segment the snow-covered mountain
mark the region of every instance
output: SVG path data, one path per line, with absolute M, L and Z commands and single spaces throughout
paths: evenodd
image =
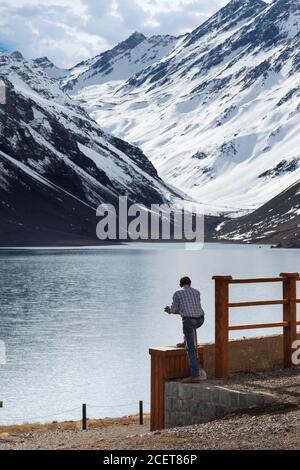
M 83 88 L 88 88 L 89 93 L 93 93 L 93 85 L 102 85 L 102 89 L 96 88 L 98 100 L 99 98 L 99 93 L 105 91 L 113 92 L 129 78 L 163 57 L 171 51 L 174 47 L 177 39 L 169 35 L 163 36 L 155 36 L 147 38 L 141 33 L 135 32 L 128 38 L 113 48 L 98 55 L 91 59 L 82 62 L 69 70 L 69 74 L 63 82 L 63 89 L 71 94 L 78 92 Z
M 255 211 L 245 216 L 223 222 L 216 228 L 215 237 L 219 240 L 228 240 L 241 241 L 249 243 L 270 243 L 285 247 L 296 247 L 300 248 L 300 182 L 297 182 Z
M 103 131 L 96 122 L 91 119 L 83 108 L 64 93 L 57 82 L 49 78 L 35 62 L 24 60 L 21 54 L 0 54 L 0 76 L 6 86 L 6 104 L 0 104 L 0 211 L 1 215 L 0 244 L 21 243 L 23 238 L 29 243 L 54 242 L 87 238 L 95 240 L 96 217 L 95 208 L 102 202 L 117 204 L 119 195 L 127 195 L 130 201 L 142 203 L 148 206 L 152 203 L 170 203 L 178 197 L 158 176 L 156 170 L 141 150 Z
M 70 94 L 81 99 L 92 117 L 109 131 L 142 148 L 165 181 L 187 192 L 213 212 L 241 213 L 254 210 L 300 179 L 300 113 L 300 0 L 274 0 L 271 5 L 259 0 L 233 0 L 191 33 L 172 41 L 161 57 L 154 57 L 153 62 L 137 63 L 142 70 L 133 70 L 132 76 L 121 60 L 107 65 L 107 74 L 103 71 L 92 76 L 90 66 L 74 83 L 68 78 L 63 82 Z M 113 84 L 114 76 L 118 79 L 117 87 Z M 136 47 L 142 49 L 145 39 Z
M 48 57 L 44 56 L 39 58 L 34 59 L 34 62 L 42 68 L 50 78 L 55 79 L 62 79 L 69 75 L 69 70 L 67 69 L 61 68 L 56 66 Z

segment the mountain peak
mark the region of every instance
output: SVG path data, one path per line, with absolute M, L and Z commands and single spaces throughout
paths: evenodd
M 256 4 L 261 5 L 262 5 L 266 6 L 266 2 L 265 2 L 262 0 L 230 0 L 230 2 L 226 5 L 235 4 L 239 5 L 245 7 L 246 7 L 250 5 L 252 6 Z
M 20 53 L 22 52 L 20 52 L 16 50 L 17 51 L 13 51 L 10 55 L 12 55 L 10 56 L 16 59 L 22 59 L 24 58 L 22 54 Z
M 137 32 L 135 32 L 131 34 L 127 39 L 120 43 L 120 45 L 124 45 L 129 48 L 134 48 L 146 39 L 146 36 L 141 33 Z
M 44 65 L 48 64 L 49 65 L 53 65 L 52 61 L 50 61 L 50 59 L 46 56 L 42 56 L 44 57 L 39 57 L 35 59 L 34 60 L 35 63 L 39 65 Z
M 66 77 L 69 73 L 70 72 L 66 69 L 61 68 L 56 66 L 47 56 L 43 56 L 32 60 L 38 66 L 42 68 L 50 78 L 55 79 L 61 79 Z
M 136 31 L 130 35 L 129 38 L 134 38 L 138 40 L 145 40 L 146 38 L 146 36 L 142 33 L 140 33 Z
M 113 54 L 118 54 L 128 50 L 133 49 L 136 47 L 146 39 L 148 39 L 143 34 L 138 32 L 133 32 L 128 38 L 123 41 L 122 41 L 110 50 L 100 54 L 99 57 L 102 57 L 108 54 L 109 55 Z
M 267 3 L 262 0 L 232 0 L 224 6 L 220 11 L 221 12 L 225 12 L 229 11 L 231 12 L 235 12 L 241 9 L 242 10 L 248 10 L 250 9 L 252 11 L 261 10 L 267 7 Z
M 84 61 L 72 68 L 68 77 L 63 84 L 63 89 L 69 91 L 76 92 L 83 88 L 93 85 L 100 85 L 110 82 L 114 88 L 118 82 L 127 80 L 135 75 L 148 66 L 159 60 L 170 52 L 173 48 L 177 39 L 168 35 L 162 35 L 147 37 L 143 34 L 138 32 L 133 32 L 128 38 L 121 42 L 111 49 L 103 52 L 93 58 Z M 100 90 L 97 90 L 97 101 L 101 95 Z
M 43 57 L 39 57 L 35 59 L 35 61 L 40 62 L 50 62 L 50 59 L 46 56 L 41 56 Z
M 187 36 L 186 45 L 190 45 L 204 36 L 204 35 L 213 31 L 217 32 L 221 30 L 225 31 L 234 27 L 239 23 L 243 21 L 247 21 L 252 18 L 269 6 L 263 0 L 232 0 L 228 3 L 210 18 L 193 31 Z

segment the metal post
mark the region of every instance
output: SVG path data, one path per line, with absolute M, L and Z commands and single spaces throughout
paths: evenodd
M 86 408 L 86 404 L 82 404 L 82 430 L 87 430 L 87 417 Z
M 143 401 L 139 401 L 139 424 L 142 425 L 144 424 L 143 407 Z

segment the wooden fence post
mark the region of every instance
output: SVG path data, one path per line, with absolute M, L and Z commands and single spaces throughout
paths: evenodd
M 185 348 L 169 347 L 163 347 L 161 348 L 151 348 L 149 352 L 151 356 L 151 416 L 150 429 L 153 431 L 164 429 L 165 425 L 164 395 L 165 381 L 171 379 L 177 379 L 187 377 L 189 374 L 189 369 L 188 360 Z M 203 363 L 203 349 L 198 346 L 198 354 L 202 365 Z
M 296 301 L 297 295 L 297 283 L 296 279 L 299 278 L 299 273 L 281 273 L 280 276 L 284 278 L 283 283 L 283 300 L 288 300 L 288 303 L 283 305 L 283 321 L 288 322 L 288 325 L 283 328 L 283 337 L 284 359 L 284 368 L 290 368 L 292 365 L 292 355 L 293 351 L 292 347 L 293 343 L 297 338 L 297 305 Z
M 229 282 L 233 278 L 230 276 L 214 276 L 215 284 L 215 374 L 216 378 L 228 378 L 229 372 L 229 355 L 228 350 L 229 334 L 228 330 L 229 322 L 229 309 L 228 305 L 229 301 Z

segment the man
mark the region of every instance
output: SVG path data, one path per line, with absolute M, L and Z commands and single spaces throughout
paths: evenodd
M 195 338 L 196 338 L 196 330 L 202 326 L 204 322 L 204 312 L 201 305 L 200 295 L 199 291 L 191 287 L 191 279 L 188 277 L 184 277 L 180 279 L 180 284 L 181 290 L 175 292 L 173 299 L 172 306 L 165 307 L 165 312 L 169 314 L 178 314 L 182 316 L 184 339 L 189 361 L 190 373 L 190 377 L 183 380 L 186 382 L 199 382 L 207 379 L 207 373 L 201 368 L 199 364 Z

